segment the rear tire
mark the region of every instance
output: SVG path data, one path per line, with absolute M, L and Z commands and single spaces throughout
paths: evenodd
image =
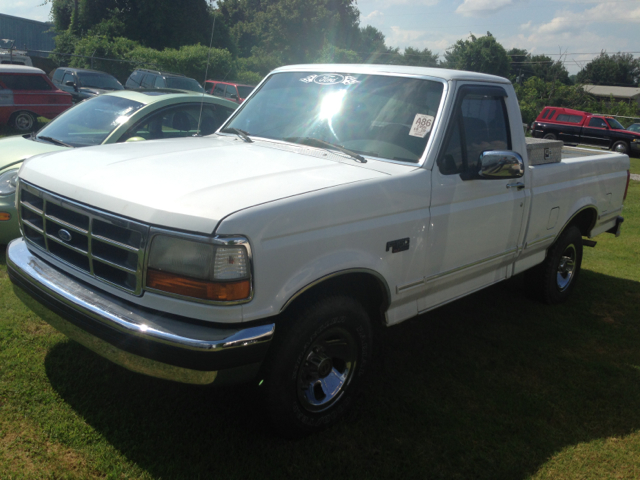
M 629 146 L 623 141 L 619 141 L 615 143 L 612 145 L 611 150 L 616 152 L 619 153 L 628 155 L 629 153 Z
M 26 111 L 22 111 L 14 114 L 11 122 L 10 122 L 13 127 L 21 132 L 28 132 L 32 131 L 37 122 L 37 118 L 31 113 Z
M 556 140 L 557 138 L 555 134 L 551 133 L 547 133 L 542 137 L 543 139 L 552 140 Z
M 347 411 L 366 382 L 372 359 L 373 336 L 370 318 L 361 304 L 348 296 L 329 296 L 319 298 L 291 312 L 282 328 L 280 336 L 276 336 L 265 366 L 263 390 L 266 408 L 273 427 L 280 435 L 289 438 L 301 437 L 329 427 L 338 421 Z
M 575 287 L 580 271 L 583 251 L 582 234 L 578 228 L 574 225 L 568 227 L 560 236 L 554 245 L 548 250 L 547 255 L 543 263 L 527 271 L 525 275 L 525 281 L 527 289 L 537 299 L 548 304 L 557 304 L 566 301 Z

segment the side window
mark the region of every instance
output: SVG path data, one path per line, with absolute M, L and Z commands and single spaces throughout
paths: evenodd
M 67 80 L 68 81 L 71 81 L 75 83 L 75 80 L 72 74 L 67 72 L 64 75 L 62 83 L 62 85 L 66 85 Z
M 549 119 L 551 120 L 555 114 L 556 110 L 554 109 L 550 111 L 548 118 Z
M 153 88 L 154 86 L 155 80 L 155 76 L 151 74 L 146 74 L 143 79 L 141 83 L 141 87 L 144 88 Z
M 231 85 L 228 85 L 226 86 L 225 97 L 231 99 L 234 95 L 236 99 L 237 97 L 237 92 L 235 86 Z
M 602 128 L 606 128 L 607 126 L 603 119 L 599 118 L 591 118 L 588 125 L 589 127 Z
M 544 113 L 542 117 L 542 119 L 546 119 L 549 113 L 550 113 L 550 109 L 545 109 Z
M 213 93 L 214 96 L 224 97 L 224 85 L 217 83 L 214 88 Z
M 503 97 L 477 93 L 471 89 L 461 100 L 456 103 L 455 119 L 449 130 L 444 148 L 441 152 L 438 161 L 440 172 L 445 175 L 458 174 L 477 167 L 480 155 L 486 151 L 511 149 L 511 143 L 508 119 Z
M 0 81 L 9 89 L 18 91 L 23 90 L 27 91 L 32 90 L 52 90 L 51 86 L 41 75 L 0 75 Z
M 54 73 L 53 78 L 54 81 L 60 83 L 64 75 L 65 71 L 61 69 L 57 69 Z
M 155 88 L 164 88 L 165 86 L 164 78 L 160 76 L 157 76 L 155 82 Z
M 138 88 L 140 87 L 140 83 L 142 76 L 141 72 L 135 70 L 127 80 L 126 85 L 127 87 L 132 88 Z

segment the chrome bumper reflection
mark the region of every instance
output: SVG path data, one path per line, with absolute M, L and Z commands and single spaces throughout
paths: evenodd
M 210 384 L 225 371 L 246 375 L 256 371 L 265 355 L 275 328 L 274 323 L 241 329 L 216 328 L 200 323 L 195 324 L 144 309 L 102 292 L 94 291 L 62 273 L 31 253 L 22 239 L 16 239 L 7 246 L 7 266 L 12 282 L 28 293 L 29 297 L 16 288 L 16 293 L 41 317 L 59 331 L 111 361 L 134 371 L 156 377 L 193 384 Z M 101 334 L 93 333 L 96 327 Z

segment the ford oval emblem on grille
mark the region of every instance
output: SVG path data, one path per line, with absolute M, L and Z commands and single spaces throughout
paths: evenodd
M 60 229 L 58 232 L 58 235 L 60 239 L 66 242 L 70 242 L 72 240 L 72 236 L 70 232 L 64 229 Z

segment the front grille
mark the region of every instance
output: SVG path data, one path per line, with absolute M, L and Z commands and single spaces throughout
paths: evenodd
M 149 226 L 90 208 L 42 190 L 21 180 L 19 196 L 19 216 L 24 237 L 29 244 L 65 263 L 95 278 L 133 294 L 138 295 L 142 294 L 142 275 L 145 249 L 149 233 Z

